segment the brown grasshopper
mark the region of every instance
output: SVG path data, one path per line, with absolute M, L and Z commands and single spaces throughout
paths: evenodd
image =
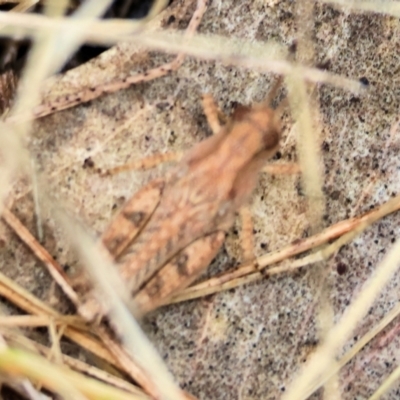
M 268 101 L 249 107 L 239 106 L 225 125 L 221 127 L 216 106 L 211 97 L 205 97 L 203 104 L 208 121 L 215 134 L 196 145 L 188 152 L 166 178 L 154 180 L 137 192 L 123 207 L 102 236 L 102 242 L 117 262 L 118 273 L 127 285 L 141 315 L 155 309 L 175 293 L 191 284 L 210 263 L 222 245 L 226 232 L 233 223 L 235 213 L 248 199 L 257 183 L 258 173 L 267 159 L 274 155 L 278 148 L 281 134 L 278 113 L 270 107 L 270 95 Z M 84 316 L 93 319 L 93 308 L 93 297 L 90 293 L 87 301 L 79 310 Z M 94 312 L 102 315 L 106 312 L 102 306 Z

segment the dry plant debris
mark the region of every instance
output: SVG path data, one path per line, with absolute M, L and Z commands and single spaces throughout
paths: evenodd
M 17 181 L 11 179 L 21 160 L 13 164 L 9 154 L 2 158 L 2 193 L 12 211 L 48 253 L 47 263 L 79 268 L 64 225 L 52 213 L 55 204 L 97 234 L 101 234 L 117 208 L 147 181 L 164 173 L 164 166 L 149 172 L 138 171 L 105 177 L 95 173 L 96 168 L 106 169 L 159 152 L 184 151 L 204 138 L 207 128 L 198 99 L 204 91 L 212 93 L 227 112 L 235 102 L 248 105 L 265 98 L 272 78 L 265 70 L 290 74 L 289 93 L 297 88 L 291 100 L 294 113 L 309 103 L 310 119 L 292 124 L 289 117 L 284 122 L 284 137 L 277 164 L 297 162 L 296 139 L 305 126 L 320 134 L 310 138 L 321 155 L 314 158 L 321 168 L 306 172 L 307 181 L 301 185 L 299 176 L 262 174 L 250 206 L 254 217 L 257 264 L 242 267 L 243 282 L 257 281 L 240 287 L 232 275 L 234 289 L 195 301 L 162 308 L 143 320 L 142 326 L 182 388 L 199 398 L 305 398 L 320 386 L 325 385 L 314 397 L 369 398 L 398 364 L 398 323 L 392 320 L 398 312 L 398 246 L 392 246 L 398 236 L 398 213 L 383 217 L 398 208 L 398 92 L 397 55 L 399 23 L 394 8 L 385 3 L 352 2 L 352 10 L 339 5 L 307 1 L 304 9 L 289 1 L 252 1 L 224 2 L 212 0 L 200 26 L 200 34 L 192 42 L 176 35 L 145 30 L 136 37 L 150 52 L 131 42 L 120 43 L 96 59 L 47 83 L 43 104 L 104 82 L 144 72 L 174 59 L 154 51 L 161 48 L 170 53 L 182 48 L 192 57 L 167 76 L 137 85 L 35 122 L 29 136 L 29 153 L 37 170 L 36 188 L 24 177 Z M 1 271 L 8 278 L 1 295 L 30 314 L 48 318 L 22 321 L 28 325 L 46 323 L 53 346 L 49 361 L 60 359 L 60 351 L 76 353 L 76 347 L 57 339 L 57 334 L 81 329 L 80 322 L 63 319 L 62 314 L 72 309 L 57 291 L 55 295 L 51 279 L 28 249 L 4 226 L 0 226 L 2 248 Z M 217 257 L 204 278 L 237 266 L 241 248 L 234 231 L 226 237 L 225 250 Z M 175 1 L 157 21 L 168 22 L 171 28 L 185 28 L 195 7 L 195 1 Z M 318 261 L 317 268 L 305 266 L 296 272 L 262 275 L 257 268 L 269 265 L 274 261 L 284 261 L 281 270 Z M 291 45 L 297 40 L 300 67 L 281 58 L 278 43 Z M 317 318 L 319 306 L 328 300 L 332 308 L 325 313 L 326 326 L 333 325 L 318 348 L 321 316 Z M 94 24 L 93 33 L 102 41 L 126 37 L 127 25 L 102 36 Z M 337 83 L 341 88 L 320 84 L 307 93 L 300 79 Z M 393 307 L 389 325 L 369 333 Z M 399 385 L 395 383 L 384 398 L 398 398 Z M 311 253 L 293 261 L 284 258 L 312 249 Z M 320 193 L 314 197 L 308 183 L 316 183 Z M 11 116 L 12 129 L 22 132 L 23 123 L 17 125 Z M 368 86 L 366 94 L 354 93 L 355 87 Z M 15 344 L 2 327 L 4 343 Z M 326 70 L 320 73 L 306 63 L 310 61 Z M 45 73 L 31 84 L 41 87 Z M 4 345 L 4 360 L 13 355 Z M 351 360 L 348 352 L 352 347 L 358 350 Z M 51 302 L 57 307 L 57 313 L 44 304 Z M 273 55 L 262 53 L 267 48 L 277 50 Z M 97 349 L 98 339 L 86 338 Z M 15 25 L 29 22 L 13 17 Z M 46 57 L 51 57 L 51 46 L 47 43 Z M 219 43 L 228 44 L 218 55 Z M 318 246 L 339 237 L 325 248 Z M 313 209 L 321 213 L 314 222 Z M 300 170 L 308 168 L 301 159 Z M 20 285 L 35 296 L 19 290 Z M 17 312 L 7 303 L 10 313 Z M 306 54 L 311 45 L 314 54 Z M 319 184 L 318 171 L 324 178 Z M 17 319 L 8 324 L 22 324 Z M 80 333 L 81 342 L 87 333 Z

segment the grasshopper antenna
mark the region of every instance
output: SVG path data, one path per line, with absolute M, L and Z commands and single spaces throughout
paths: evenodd
M 279 76 L 276 80 L 276 81 L 273 85 L 266 98 L 263 102 L 262 104 L 267 105 L 270 107 L 271 107 L 274 99 L 277 95 L 278 91 L 280 88 L 282 84 L 283 79 L 282 76 Z
M 281 86 L 282 86 L 283 78 L 282 76 L 279 76 L 276 81 L 273 85 L 266 98 L 261 104 L 263 106 L 267 106 L 271 108 L 272 108 L 272 105 L 273 101 L 277 96 L 277 94 Z M 285 95 L 283 99 L 282 99 L 274 110 L 275 112 L 276 118 L 279 119 L 282 117 L 284 111 L 288 106 L 288 99 L 286 95 Z

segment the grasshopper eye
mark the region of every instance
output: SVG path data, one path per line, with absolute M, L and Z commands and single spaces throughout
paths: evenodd
M 271 150 L 276 149 L 279 143 L 280 139 L 280 134 L 281 130 L 279 121 L 277 117 L 276 111 L 262 104 L 258 109 L 254 112 L 250 116 L 252 123 L 262 137 L 263 145 L 264 150 Z
M 246 118 L 246 117 L 252 110 L 250 107 L 242 105 L 243 104 L 238 104 L 235 108 L 231 116 L 232 120 L 237 122 L 242 120 Z
M 273 125 L 266 128 L 268 129 L 264 131 L 264 142 L 265 150 L 271 150 L 277 147 L 279 143 L 280 139 L 280 130 L 277 126 Z

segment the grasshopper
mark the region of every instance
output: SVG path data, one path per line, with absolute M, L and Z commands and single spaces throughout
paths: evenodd
M 165 178 L 152 181 L 136 193 L 122 208 L 102 235 L 101 242 L 116 261 L 119 275 L 128 285 L 128 289 L 140 314 L 144 315 L 158 307 L 170 297 L 189 285 L 205 270 L 222 246 L 226 232 L 233 224 L 235 214 L 247 201 L 257 183 L 258 173 L 266 160 L 274 155 L 278 149 L 281 133 L 278 112 L 270 107 L 271 94 L 268 101 L 249 107 L 239 106 L 222 127 L 219 122 L 221 114 L 210 96 L 204 98 L 203 105 L 206 116 L 214 135 L 194 146 Z M 106 313 L 105 306 L 92 301 L 94 297 L 90 294 L 80 308 L 81 315 L 92 320 L 94 314 L 102 315 Z M 93 304 L 97 305 L 97 311 L 92 311 Z

